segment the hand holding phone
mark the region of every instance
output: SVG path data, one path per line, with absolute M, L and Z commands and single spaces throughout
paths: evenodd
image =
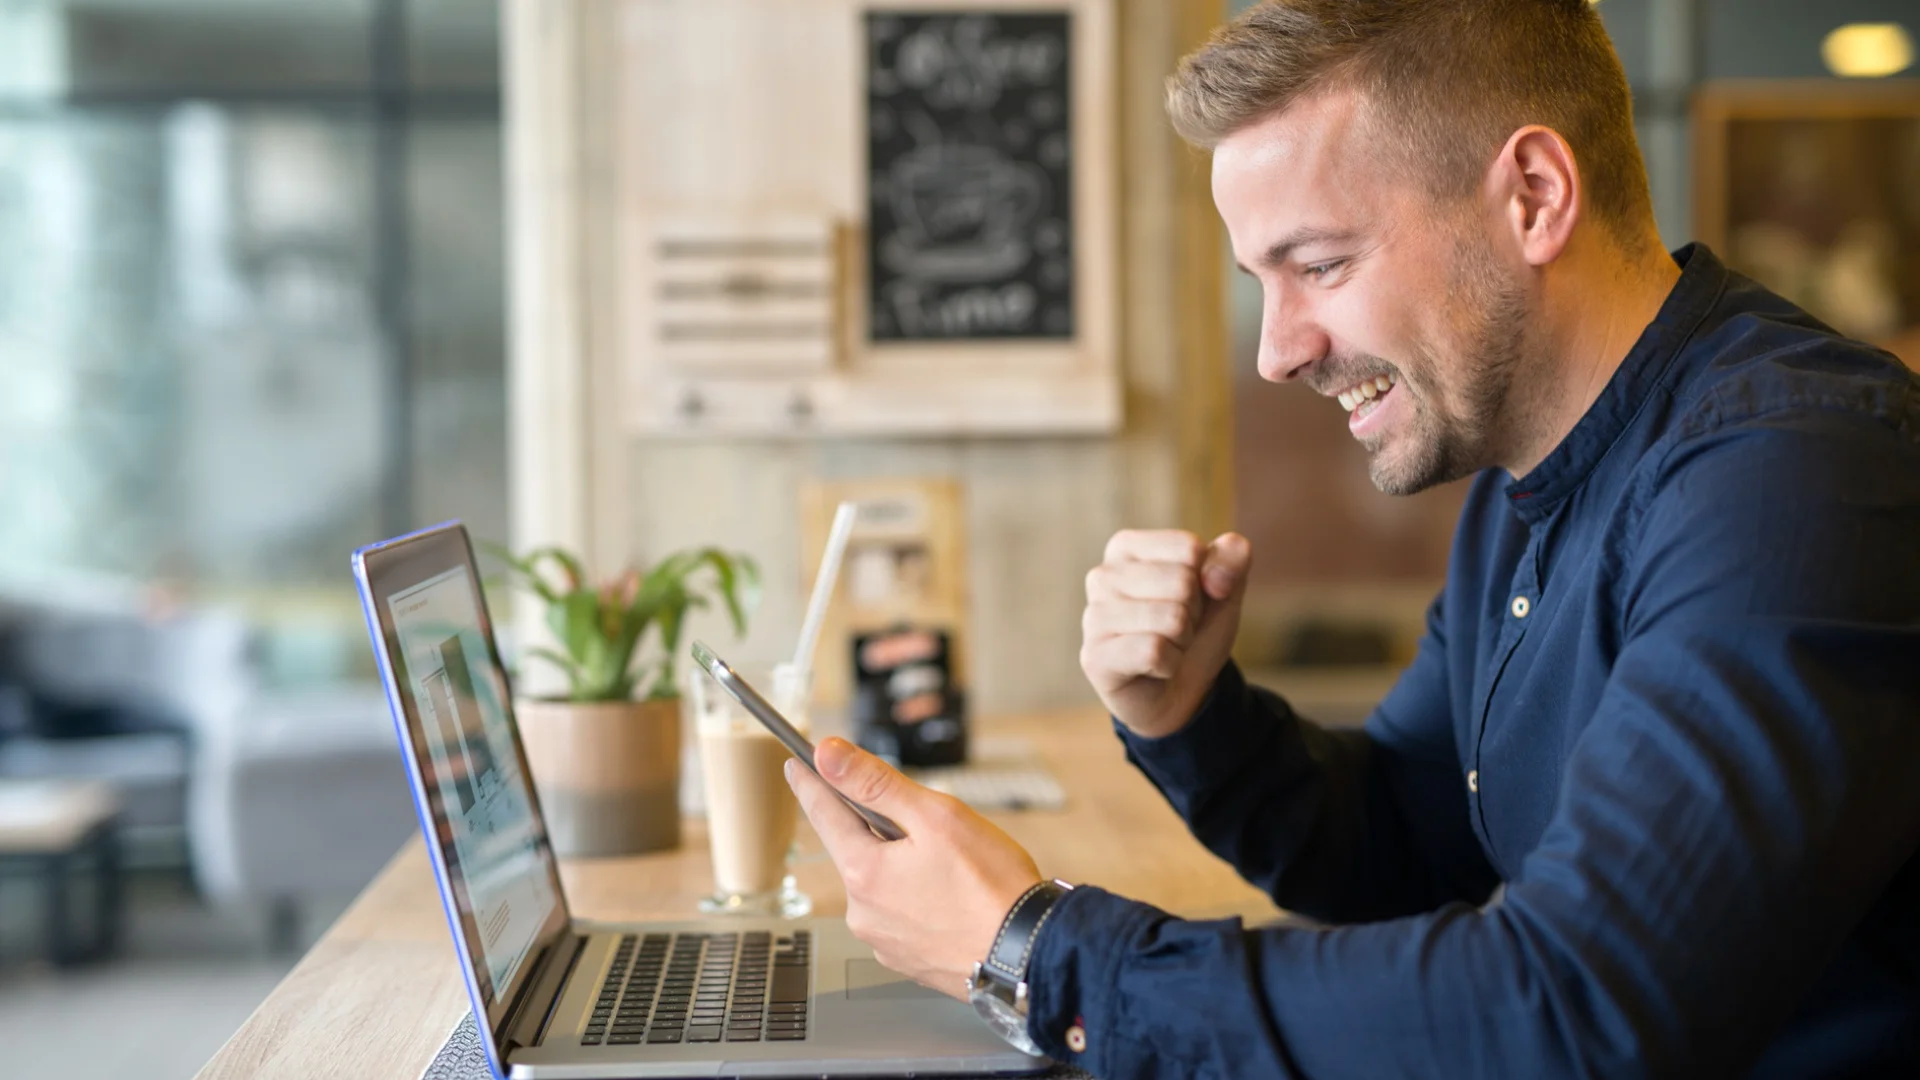
M 786 746 L 795 758 L 818 777 L 813 744 L 781 715 L 778 710 L 703 643 L 696 641 L 690 646 L 694 659 L 731 696 Z M 890 819 L 851 800 L 827 783 L 839 799 L 863 819 L 876 836 L 887 841 L 904 839 L 907 833 Z

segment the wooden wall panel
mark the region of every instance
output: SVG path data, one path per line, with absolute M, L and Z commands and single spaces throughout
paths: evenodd
M 1221 1 L 1120 0 L 1118 84 L 1112 91 L 1122 141 L 1118 160 L 1084 165 L 1117 170 L 1121 195 L 1120 263 L 1126 428 L 1111 438 L 728 440 L 643 441 L 624 436 L 610 402 L 618 400 L 622 300 L 616 224 L 622 212 L 621 132 L 606 125 L 622 5 L 663 0 L 567 0 L 578 7 L 582 100 L 572 113 L 541 112 L 540 122 L 577 124 L 579 173 L 571 196 L 545 188 L 517 189 L 515 214 L 577 216 L 582 244 L 578 353 L 531 332 L 515 338 L 516 370 L 561 385 L 576 377 L 550 368 L 577 362 L 585 373 L 587 430 L 569 429 L 559 415 L 516 410 L 515 447 L 571 446 L 585 455 L 587 466 L 557 479 L 587 505 L 594 557 L 647 559 L 687 544 L 716 542 L 756 553 L 766 570 L 767 596 L 750 641 L 730 652 L 743 664 L 768 665 L 791 648 L 802 611 L 798 491 L 803 477 L 952 476 L 963 484 L 972 601 L 974 700 L 978 709 L 1001 712 L 1091 701 L 1077 664 L 1083 576 L 1118 527 L 1176 525 L 1216 531 L 1231 517 L 1229 440 L 1224 299 L 1217 274 L 1224 260 L 1218 223 L 1197 201 L 1205 197 L 1205 165 L 1173 136 L 1164 115 L 1161 84 L 1179 56 L 1225 13 Z M 516 540 L 545 535 L 539 508 L 566 502 L 530 471 L 516 474 Z M 535 275 L 516 273 L 515 316 L 536 298 Z M 557 0 L 505 0 L 510 8 L 545 8 Z M 694 631 L 727 639 L 719 623 L 702 620 Z

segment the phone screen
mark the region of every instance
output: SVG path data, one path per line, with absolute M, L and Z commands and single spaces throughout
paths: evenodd
M 693 657 L 721 687 L 778 738 L 807 769 L 819 775 L 814 762 L 814 746 L 778 710 L 703 643 L 695 641 L 691 648 Z M 903 829 L 889 818 L 859 804 L 833 789 L 840 800 L 863 819 L 876 836 L 888 841 L 904 839 L 906 835 Z

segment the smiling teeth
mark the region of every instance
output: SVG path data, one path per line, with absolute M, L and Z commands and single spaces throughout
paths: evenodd
M 1337 399 L 1345 411 L 1351 412 L 1366 402 L 1376 398 L 1397 384 L 1396 377 L 1383 375 L 1362 383 L 1338 395 Z

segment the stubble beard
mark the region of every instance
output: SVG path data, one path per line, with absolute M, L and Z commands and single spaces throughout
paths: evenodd
M 1400 390 L 1408 392 L 1412 415 L 1409 429 L 1398 436 L 1401 450 L 1397 455 L 1381 436 L 1365 440 L 1371 481 L 1387 495 L 1411 495 L 1469 475 L 1492 464 L 1502 431 L 1508 426 L 1513 379 L 1524 351 L 1525 297 L 1519 286 L 1501 275 L 1489 252 L 1469 239 L 1458 243 L 1455 270 L 1448 294 L 1468 315 L 1465 325 L 1453 336 L 1458 346 L 1422 344 L 1411 363 L 1399 369 Z M 1433 383 L 1439 372 L 1449 372 L 1460 401 L 1458 416 L 1444 410 Z

